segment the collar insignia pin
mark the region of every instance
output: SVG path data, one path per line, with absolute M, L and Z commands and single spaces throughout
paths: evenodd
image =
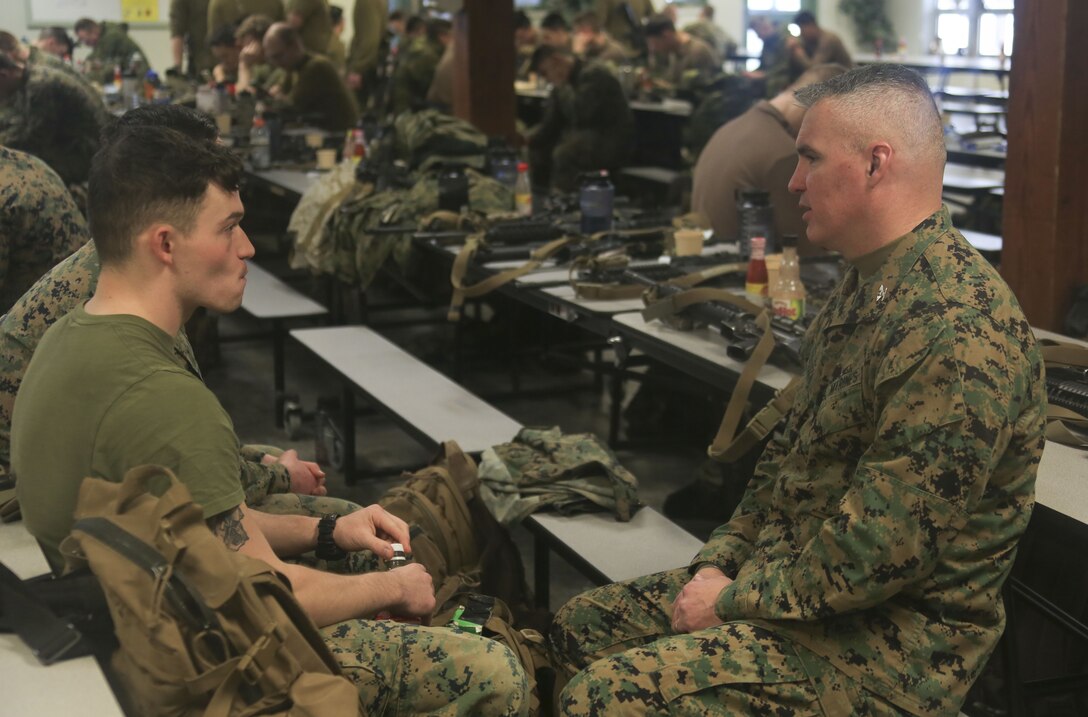
M 877 293 L 876 300 L 879 303 L 883 303 L 887 297 L 887 289 L 882 283 L 879 288 Z

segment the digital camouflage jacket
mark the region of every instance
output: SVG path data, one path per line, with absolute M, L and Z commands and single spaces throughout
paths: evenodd
M 731 520 L 716 531 L 691 565 L 716 564 L 735 580 L 720 594 L 715 610 L 723 620 L 757 624 L 802 644 L 886 699 L 913 714 L 954 715 L 997 642 L 1005 620 L 1000 592 L 1033 507 L 1035 477 L 1044 442 L 1045 391 L 1042 362 L 1029 326 L 1014 296 L 994 269 L 952 228 L 946 208 L 927 219 L 895 247 L 876 273 L 864 278 L 852 267 L 809 330 L 805 341 L 803 382 L 783 430 L 767 447 L 752 482 Z

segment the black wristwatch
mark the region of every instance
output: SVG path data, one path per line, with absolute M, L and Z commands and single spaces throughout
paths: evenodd
M 320 518 L 318 524 L 317 543 L 315 554 L 318 559 L 329 561 L 342 560 L 348 554 L 336 544 L 333 536 L 337 520 L 340 516 L 332 512 Z

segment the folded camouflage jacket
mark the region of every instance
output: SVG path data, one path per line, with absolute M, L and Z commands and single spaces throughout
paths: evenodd
M 515 524 L 537 510 L 548 509 L 566 514 L 602 510 L 614 511 L 619 520 L 628 521 L 640 506 L 637 479 L 620 464 L 614 453 L 592 434 L 563 434 L 557 426 L 550 429 L 523 428 L 511 442 L 495 446 L 483 452 L 478 472 L 481 483 L 481 497 L 498 520 L 505 525 Z

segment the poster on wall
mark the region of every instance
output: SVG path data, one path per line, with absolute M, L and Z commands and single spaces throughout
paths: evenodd
M 158 0 L 121 0 L 122 20 L 126 22 L 146 23 L 159 21 L 159 4 Z

